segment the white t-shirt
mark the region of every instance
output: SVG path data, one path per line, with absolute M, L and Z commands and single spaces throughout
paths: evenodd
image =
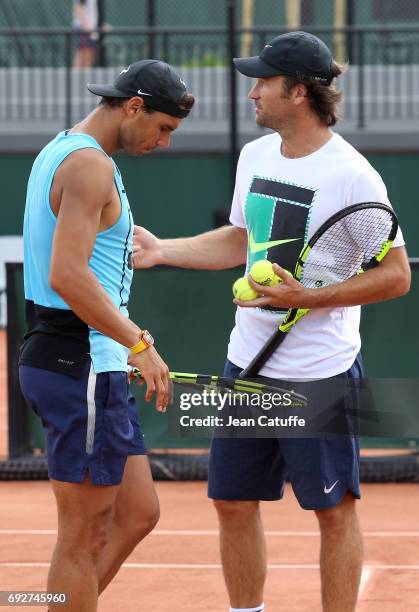
M 86 18 L 89 25 L 88 28 L 90 30 L 95 30 L 98 26 L 98 7 L 97 0 L 75 0 L 73 7 L 73 27 L 79 29 L 84 29 L 83 24 L 78 17 L 75 9 L 76 5 L 82 5 L 85 11 Z
M 247 229 L 249 239 L 247 272 L 255 260 L 265 257 L 276 262 L 293 272 L 297 256 L 303 245 L 325 220 L 338 211 L 353 204 L 371 201 L 389 204 L 385 186 L 381 178 L 368 161 L 338 134 L 334 134 L 328 142 L 312 154 L 292 160 L 281 155 L 281 137 L 275 133 L 258 139 L 244 146 L 239 159 L 230 220 L 233 225 Z M 294 379 L 326 378 L 348 370 L 353 363 L 361 345 L 359 330 L 360 306 L 313 309 L 293 327 L 288 336 L 260 371 L 262 375 L 273 378 Z M 246 367 L 284 318 L 285 308 L 281 311 L 238 307 L 228 349 L 228 359 L 240 367 Z M 400 229 L 392 246 L 402 246 L 404 242 Z

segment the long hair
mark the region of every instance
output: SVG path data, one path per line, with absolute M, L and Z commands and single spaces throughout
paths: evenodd
M 316 81 L 312 80 L 302 80 L 296 77 L 286 76 L 284 82 L 284 90 L 288 95 L 294 87 L 299 84 L 304 84 L 307 90 L 308 99 L 311 110 L 317 115 L 322 123 L 328 127 L 334 126 L 340 118 L 339 113 L 342 100 L 342 92 L 337 90 L 335 82 L 336 77 L 343 73 L 347 70 L 347 65 L 333 62 L 332 69 L 333 77 L 331 85 L 323 85 Z

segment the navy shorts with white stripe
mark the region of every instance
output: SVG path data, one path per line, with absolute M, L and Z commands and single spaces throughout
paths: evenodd
M 94 485 L 116 485 L 121 482 L 127 457 L 131 455 L 145 455 L 146 450 L 134 398 L 129 389 L 126 372 L 107 372 L 95 374 L 89 361 L 80 379 L 43 369 L 21 365 L 19 369 L 21 387 L 27 402 L 41 419 L 45 430 L 49 477 L 56 480 L 77 483 L 82 482 L 87 474 Z

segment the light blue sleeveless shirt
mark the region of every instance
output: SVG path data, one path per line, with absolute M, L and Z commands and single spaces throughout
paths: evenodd
M 59 329 L 59 321 L 71 318 L 71 309 L 51 287 L 49 281 L 52 243 L 57 220 L 50 206 L 50 192 L 55 172 L 68 155 L 77 150 L 85 148 L 94 148 L 106 154 L 94 138 L 85 134 L 62 132 L 41 151 L 34 163 L 28 185 L 24 222 L 24 277 L 26 302 L 32 303 L 34 311 L 43 313 L 34 317 L 40 319 L 51 319 L 53 329 Z M 119 311 L 128 316 L 127 308 L 133 272 L 131 262 L 132 249 L 133 221 L 128 201 L 119 170 L 114 162 L 114 178 L 121 204 L 121 212 L 118 221 L 111 227 L 97 234 L 89 266 L 115 306 Z M 74 315 L 80 325 L 75 332 L 76 337 L 81 332 L 88 339 L 93 367 L 96 373 L 127 370 L 128 349 L 117 342 L 85 324 Z M 43 332 L 42 323 L 38 327 Z M 100 303 L 94 307 L 100 309 Z M 65 334 L 69 336 L 67 327 Z

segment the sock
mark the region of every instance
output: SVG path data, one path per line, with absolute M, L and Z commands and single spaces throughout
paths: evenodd
M 250 608 L 230 608 L 230 612 L 263 612 L 264 610 L 264 603 L 262 603 L 262 604 L 256 607 Z

